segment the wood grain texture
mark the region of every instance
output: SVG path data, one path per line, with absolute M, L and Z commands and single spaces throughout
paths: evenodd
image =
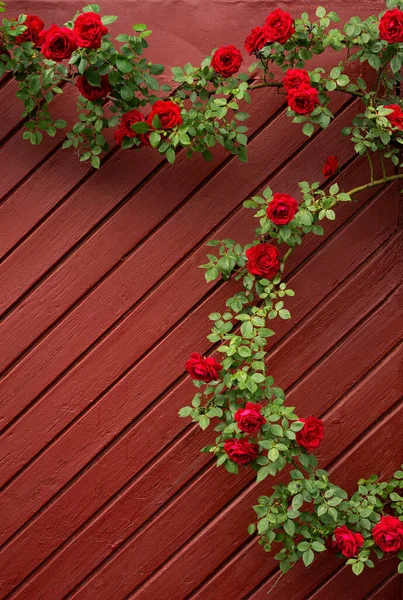
M 253 516 L 251 506 L 272 480 L 256 485 L 250 471 L 243 469 L 238 478 L 216 468 L 208 455 L 198 453 L 213 435 L 176 416 L 194 390 L 183 369 L 190 351 L 215 352 L 206 338 L 209 328 L 208 314 L 219 309 L 237 288 L 234 282 L 206 284 L 198 265 L 204 262 L 207 239 L 231 237 L 247 244 L 255 226 L 252 212 L 242 209 L 242 201 L 265 186 L 298 196 L 298 180 L 322 180 L 321 165 L 330 152 L 339 156 L 346 190 L 368 181 L 366 162 L 357 158 L 338 132 L 361 108 L 342 94 L 334 95 L 331 106 L 338 116 L 328 129 L 308 140 L 285 116 L 283 95 L 261 90 L 254 96 L 250 121 L 249 164 L 243 165 L 217 148 L 211 163 L 179 155 L 175 165 L 164 164 L 153 150 L 123 152 L 113 147 L 97 173 L 60 148 L 60 135 L 35 148 L 23 141 L 21 110 L 14 100 L 15 82 L 5 79 L 0 87 L 3 116 L 0 125 L 0 160 L 7 165 L 0 182 L 0 371 L 0 600 L 265 600 L 399 600 L 403 591 L 393 561 L 384 561 L 358 579 L 336 557 L 324 555 L 307 570 L 301 565 L 280 579 L 276 561 L 249 538 L 246 528 Z M 356 202 L 338 208 L 336 221 L 325 224 L 325 237 L 309 236 L 287 264 L 287 279 L 297 295 L 287 301 L 294 319 L 275 324 L 276 335 L 269 340 L 269 365 L 278 385 L 287 390 L 287 400 L 301 415 L 316 414 L 324 418 L 326 435 L 318 455 L 322 467 L 329 467 L 337 484 L 352 490 L 358 477 L 377 471 L 386 478 L 403 459 L 401 435 L 403 372 L 401 263 L 402 247 L 400 186 L 361 193 Z M 136 5 L 122 0 L 105 0 L 103 12 L 120 16 L 110 29 L 116 34 L 135 21 L 152 25 L 150 59 L 171 65 L 197 62 L 215 45 L 233 43 L 241 48 L 245 34 L 273 8 L 260 0 L 237 2 L 146 0 Z M 73 1 L 13 0 L 13 12 L 40 14 L 46 23 L 66 21 L 79 6 Z M 51 103 L 53 112 L 73 123 L 76 91 L 71 86 Z M 357 11 L 353 5 L 337 0 L 331 6 L 345 18 Z M 366 0 L 359 9 L 363 16 L 382 10 L 380 1 Z M 313 3 L 279 3 L 293 14 L 313 9 Z M 334 59 L 324 56 L 325 67 Z

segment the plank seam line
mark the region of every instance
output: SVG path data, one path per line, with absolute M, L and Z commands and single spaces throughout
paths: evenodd
M 401 344 L 400 341 L 395 347 L 388 351 L 372 368 L 351 387 L 349 391 L 345 393 L 338 399 L 337 404 L 341 403 L 345 397 L 349 395 L 367 379 L 372 376 L 374 371 L 378 369 L 382 364 L 386 362 L 388 358 Z M 190 598 L 199 590 L 211 580 L 212 576 L 225 569 L 243 549 L 244 543 L 228 557 L 207 577 L 198 585 L 196 589 L 192 591 Z M 388 411 L 393 411 L 394 407 L 398 406 L 401 401 L 400 397 L 392 406 L 383 413 L 364 430 L 364 434 L 368 431 L 380 420 L 386 415 Z M 348 452 L 350 448 L 354 447 L 363 435 L 363 432 L 355 438 L 353 442 L 345 447 L 343 453 Z M 256 541 L 255 537 L 246 541 L 251 547 Z M 338 460 L 338 455 L 332 461 L 328 463 L 326 468 L 329 468 L 334 462 Z M 250 594 L 263 584 L 260 582 L 250 593 Z M 322 419 L 329 411 L 327 410 L 320 415 Z M 270 573 L 270 577 L 274 576 L 274 571 Z M 278 572 L 278 568 L 276 567 L 275 571 Z M 265 579 L 269 578 L 266 574 Z
M 36 567 L 34 571 L 25 578 L 13 592 L 20 588 L 21 585 L 25 582 L 27 582 L 28 576 L 30 580 L 42 567 L 45 564 L 57 553 L 65 547 L 69 541 L 78 537 L 81 532 L 85 528 L 88 521 L 93 521 L 102 512 L 106 512 L 102 509 L 107 505 L 111 504 L 114 499 L 123 494 L 125 490 L 132 482 L 129 481 L 108 500 L 104 505 L 99 508 L 95 514 L 90 517 L 68 538 L 43 561 Z M 149 517 L 148 522 L 150 519 L 154 520 L 158 512 L 166 507 L 171 504 L 175 497 L 181 493 L 181 490 L 178 490 L 173 497 L 170 498 L 167 503 L 161 506 L 159 510 L 155 513 Z M 132 479 L 134 480 L 138 478 L 143 473 L 147 470 L 148 466 L 153 459 L 151 459 L 148 464 L 143 467 Z M 208 465 L 207 466 L 194 475 L 192 479 L 207 469 Z M 175 438 L 175 442 L 182 436 L 182 432 L 179 432 Z M 385 360 L 385 357 L 390 353 L 388 353 L 379 360 L 377 364 Z M 138 531 L 137 528 L 130 536 L 135 536 Z M 190 424 L 187 429 L 193 428 L 197 427 Z M 375 369 L 378 365 L 374 365 L 371 370 L 371 371 Z M 96 566 L 93 571 L 96 571 L 100 565 Z M 361 382 L 357 381 L 353 388 Z M 114 550 L 119 551 L 121 545 Z M 185 487 L 190 484 L 188 483 L 181 487 Z M 368 376 L 370 372 L 367 373 L 364 378 Z M 140 527 L 145 526 L 144 522 Z M 343 395 L 341 399 L 345 396 Z
M 30 572 L 25 576 L 23 580 L 5 596 L 3 600 L 10 598 L 23 587 L 25 587 L 38 572 L 59 553 L 64 550 L 68 543 L 79 537 L 82 531 L 90 522 L 94 521 L 101 515 L 104 504 L 94 513 L 89 517 L 85 521 L 39 564 Z M 108 499 L 108 503 L 119 499 L 125 493 L 125 489 L 128 484 L 134 483 L 139 479 L 143 477 L 149 466 L 154 464 L 154 460 L 152 457 L 141 469 L 130 478 L 127 482 Z M 169 500 L 174 499 L 174 496 L 180 494 L 182 490 L 192 484 L 197 479 L 203 476 L 206 471 L 213 466 L 214 462 L 213 458 L 208 457 L 210 460 L 197 471 L 184 483 L 180 487 Z M 180 431 L 166 446 L 167 451 L 171 450 L 180 440 L 183 431 Z M 134 534 L 145 528 L 149 523 L 145 521 L 132 533 Z M 192 430 L 192 424 L 189 424 L 186 430 Z M 165 504 L 158 508 L 156 513 L 164 508 Z M 0 549 L 1 553 L 5 548 L 3 543 Z M 41 513 L 45 507 L 41 507 Z
M 137 184 L 112 208 L 76 242 L 72 247 L 59 257 L 53 265 L 43 274 L 18 298 L 0 315 L 0 322 L 19 304 L 35 289 L 72 254 L 74 253 L 76 249 L 95 234 L 104 224 L 108 219 L 112 217 L 159 172 L 164 169 L 168 169 L 170 166 L 167 162 L 162 160 Z M 60 204 L 66 201 L 73 194 L 93 175 L 99 171 L 92 170 L 81 180 L 61 199 L 56 207 L 54 207 L 42 218 L 40 223 L 35 225 L 24 237 L 23 241 L 35 232 L 38 227 L 58 209 Z M 267 125 L 268 127 L 284 109 L 284 105 L 272 114 L 262 125 L 258 127 L 254 133 L 250 138 L 251 142 Z M 118 152 L 119 148 L 115 146 L 102 160 L 102 166 L 111 157 Z M 224 159 L 220 166 L 225 166 L 227 163 L 236 158 L 233 154 Z M 6 253 L 4 260 L 22 243 L 20 239 L 17 244 L 10 250 Z M 183 154 L 182 149 L 179 153 Z
M 119 375 L 117 379 L 109 384 L 105 390 L 93 400 L 92 404 L 88 406 L 82 411 L 51 440 L 15 474 L 1 487 L 0 492 L 17 477 L 50 446 L 54 443 L 88 411 L 97 402 L 108 393 L 116 385 L 142 360 L 160 343 L 161 339 L 173 331 L 177 326 L 178 321 L 172 325 L 169 331 L 165 333 L 133 363 L 127 367 L 125 371 Z M 197 304 L 190 308 L 182 319 L 187 317 L 221 287 L 225 282 L 220 281 L 204 294 Z M 333 236 L 337 235 L 348 222 L 359 214 L 369 203 L 366 203 L 353 215 L 343 224 L 330 235 L 306 260 L 314 257 L 319 249 L 324 247 Z M 183 374 L 171 384 L 149 405 L 140 413 L 132 423 L 133 425 L 137 424 L 137 420 L 155 406 L 161 397 L 165 395 L 170 388 L 182 379 Z M 305 320 L 313 311 L 310 311 L 291 331 L 293 331 L 302 324 Z M 287 280 L 294 276 L 296 266 L 287 276 Z M 281 337 L 272 348 L 272 350 L 283 342 Z M 354 275 L 359 267 L 358 267 L 349 275 Z M 371 260 L 372 254 L 363 261 Z M 213 344 L 212 349 L 216 348 L 219 344 Z M 344 283 L 347 278 L 339 283 Z M 379 250 L 377 248 L 373 254 Z M 210 351 L 215 351 L 210 348 Z M 338 287 L 337 285 L 334 292 Z
M 245 489 L 240 492 L 237 496 L 233 497 L 227 505 L 223 507 L 202 527 L 186 542 L 176 549 L 172 555 L 167 559 L 156 569 L 154 571 L 163 569 L 168 562 L 175 560 L 175 556 L 179 555 L 186 545 L 194 542 L 198 536 L 200 531 L 204 531 L 210 527 L 213 521 L 223 517 L 225 513 L 229 510 L 230 506 L 229 506 L 233 501 L 237 501 L 240 497 L 248 488 L 252 489 L 256 483 L 254 479 L 251 485 L 247 485 Z M 137 592 L 146 585 L 153 576 L 151 573 L 141 584 L 132 589 L 132 590 L 123 600 L 129 600 L 132 594 Z M 348 455 L 348 451 L 345 450 L 338 458 L 337 462 L 340 462 L 343 458 L 345 454 Z M 393 410 L 393 406 L 391 409 L 384 412 L 385 419 Z M 394 408 L 399 405 L 400 401 L 394 404 Z M 66 596 L 63 600 L 67 600 Z M 367 431 L 371 429 L 370 426 Z
M 218 228 L 226 221 L 227 217 L 224 217 L 198 244 L 194 246 L 178 261 L 166 272 L 162 278 L 158 281 L 139 299 L 116 320 L 88 347 L 53 380 L 35 397 L 27 407 L 8 424 L 4 427 L 2 431 L 7 429 L 27 410 L 45 393 L 63 377 L 66 371 L 70 370 L 83 358 L 92 351 L 95 346 L 102 342 L 104 338 L 108 336 L 110 332 L 114 330 L 127 315 L 138 307 L 139 303 L 143 301 L 145 297 L 154 292 L 158 285 L 166 279 L 181 263 L 187 259 L 204 244 L 204 240 L 210 237 L 211 233 Z M 16 360 L 21 360 L 21 354 L 6 368 L 7 374 L 16 366 Z M 24 356 L 33 350 L 32 343 L 24 352 Z M 122 265 L 120 260 L 117 266 Z M 33 343 L 34 344 L 38 341 L 38 337 Z M 42 333 L 39 340 L 42 341 Z M 54 324 L 50 326 L 52 328 Z M 4 375 L 4 370 L 2 374 Z
M 276 576 L 280 571 L 277 565 L 270 573 L 265 575 L 263 580 L 256 585 L 247 595 L 244 600 L 249 598 L 272 578 Z M 224 570 L 229 564 L 243 549 L 246 544 L 244 543 L 220 564 L 218 569 L 214 570 L 213 575 L 217 574 L 217 572 Z M 211 573 L 192 592 L 190 597 L 188 596 L 189 600 L 194 597 L 194 594 L 207 584 L 211 578 Z M 357 436 L 352 444 L 348 445 L 342 452 L 346 453 L 350 450 L 350 446 L 354 447 L 361 436 Z M 397 407 L 402 399 L 398 399 L 393 406 L 382 414 L 382 417 L 387 416 L 387 413 Z M 334 460 L 327 464 L 325 468 L 328 469 L 331 464 L 339 460 L 342 454 L 337 456 Z M 257 539 L 253 538 L 245 541 L 251 546 L 255 543 Z M 374 423 L 370 423 L 372 424 L 365 430 L 366 432 L 370 431 Z M 381 362 L 384 362 L 389 354 L 384 356 Z M 322 580 L 321 585 L 324 584 Z M 344 562 L 342 566 L 346 564 Z M 323 415 L 321 415 L 322 419 Z
M 116 206 L 112 209 L 68 251 L 63 255 L 33 284 L 16 300 L 5 310 L 1 316 L 0 322 L 26 298 L 26 296 L 36 289 L 54 271 L 58 268 L 59 264 L 65 261 L 75 250 L 99 229 L 103 226 L 104 222 L 120 210 L 120 208 L 130 200 L 133 195 L 142 189 L 155 174 L 164 167 L 169 168 L 163 161 L 145 178 L 127 194 L 123 198 Z M 284 112 L 284 105 L 282 105 L 250 136 L 250 142 L 258 135 Z M 292 159 L 296 155 L 321 133 L 320 129 L 308 140 L 304 141 L 299 149 L 287 159 L 287 162 Z M 234 156 L 229 156 L 212 172 L 214 176 L 232 160 L 236 160 Z M 335 118 L 350 106 L 355 101 L 348 101 L 337 111 L 335 111 Z M 127 258 L 136 248 L 136 247 L 123 255 L 123 259 Z M 73 189 L 62 200 L 64 203 L 65 199 L 77 190 Z M 42 219 L 44 220 L 57 209 L 52 210 Z M 36 225 L 29 233 L 29 235 L 34 232 L 37 227 Z M 276 176 L 278 168 L 270 175 Z M 170 214 L 163 220 L 167 220 L 172 216 Z M 76 187 L 80 187 L 83 183 L 79 182 Z M 212 179 L 210 174 L 205 180 Z M 121 264 L 122 258 L 118 261 L 117 265 Z M 139 244 L 143 242 L 143 237 Z M 203 179 L 202 185 L 205 184 Z M 19 241 L 17 245 L 21 245 Z
M 364 600 L 369 600 L 378 592 L 382 590 L 382 588 L 396 577 L 400 576 L 399 575 L 396 571 L 389 575 L 375 586 L 365 597 Z M 387 559 L 388 561 L 396 557 L 390 557 L 385 560 L 385 563 Z
M 122 431 L 105 446 L 74 476 L 73 481 L 78 477 L 85 473 L 93 464 L 97 460 L 123 438 L 129 430 L 138 425 L 141 420 L 156 407 L 163 397 L 178 385 L 179 385 L 186 375 L 183 374 L 173 382 L 152 402 L 144 409 L 129 423 L 124 427 Z M 56 443 L 63 434 L 79 420 L 80 416 L 79 414 L 74 421 L 69 423 L 60 433 L 43 448 L 11 478 L 8 481 L 3 487 L 2 490 L 18 477 L 41 455 L 45 452 L 48 447 Z M 52 497 L 56 500 L 63 491 L 69 487 L 68 482 Z M 24 523 L 18 530 L 11 535 L 3 544 L 3 546 L 16 536 L 24 526 Z M 383 250 L 381 246 L 372 253 L 367 259 L 368 261 L 373 260 L 377 253 Z M 108 393 L 111 389 L 107 388 L 100 396 L 93 401 L 95 402 Z M 282 338 L 274 345 L 272 350 L 282 346 Z M 300 321 L 298 325 L 303 325 L 310 312 L 306 317 Z M 39 513 L 35 512 L 28 521 L 28 523 Z M 357 269 L 349 275 L 354 278 Z M 331 294 L 337 293 L 338 285 Z M 45 505 L 46 508 L 52 500 L 51 498 Z M 340 285 L 345 283 L 341 281 Z
M 137 308 L 139 304 L 144 300 L 146 296 L 154 292 L 157 287 L 184 261 L 188 259 L 193 253 L 197 251 L 207 238 L 211 236 L 211 231 L 181 259 L 174 264 L 161 280 L 156 282 L 153 287 L 144 294 L 133 306 L 128 309 L 113 323 L 88 347 L 53 380 L 17 415 L 2 429 L 3 434 L 32 406 L 53 386 L 71 369 L 84 358 L 116 328 L 125 317 Z M 15 361 L 21 359 L 21 354 L 7 369 L 9 373 L 15 366 Z M 214 229 L 218 229 L 226 219 L 225 217 Z M 26 350 L 24 350 L 24 356 L 32 349 L 32 345 Z M 276 175 L 276 171 L 269 176 L 271 177 Z M 33 342 L 34 345 L 38 339 Z M 53 323 L 50 327 L 54 327 Z M 282 166 L 277 169 L 280 170 Z M 262 186 L 259 185 L 257 189 Z M 43 338 L 41 334 L 40 339 Z
M 18 123 L 10 129 L 11 130 L 0 139 L 0 150 L 18 131 L 22 131 L 24 123 L 28 121 L 28 117 L 22 117 L 21 115 L 23 111 L 23 104 L 24 103 L 20 102 L 21 108 L 20 119 Z M 63 88 L 67 85 L 66 82 L 62 82 L 58 87 Z M 39 103 L 39 106 L 42 106 L 45 102 L 44 98 L 42 98 Z M 28 141 L 25 142 L 28 143 Z M 1 205 L 1 199 L 0 202 Z M 10 77 L 11 79 L 11 74 Z
M 131 539 L 135 537 L 136 532 L 133 532 L 127 539 L 114 549 L 112 553 L 104 559 L 104 561 L 111 560 L 115 554 L 121 551 L 129 543 Z M 199 531 L 198 531 L 190 537 L 180 548 L 175 550 L 173 554 L 162 563 L 158 568 L 159 569 L 169 560 L 178 553 L 181 548 L 187 544 L 191 543 L 198 535 Z M 158 509 L 158 511 L 148 518 L 148 524 L 152 524 L 158 516 L 160 511 L 165 507 L 168 508 L 171 504 L 171 499 Z M 227 504 L 223 507 L 200 528 L 200 530 L 206 529 L 210 524 L 210 523 L 216 519 L 217 515 L 221 515 L 221 513 L 225 512 L 228 502 Z M 248 488 L 252 489 L 253 485 L 255 485 L 255 480 L 253 480 L 234 497 L 229 502 L 230 503 L 237 499 L 239 495 L 241 495 Z M 93 571 L 99 570 L 104 565 L 101 562 Z M 379 363 L 383 361 L 388 353 L 387 353 L 377 362 Z M 341 458 L 348 448 L 346 448 L 340 456 Z M 360 382 L 358 382 L 349 389 L 352 389 Z M 376 366 L 375 364 L 371 370 L 373 370 Z M 385 415 L 389 412 L 390 411 L 386 411 Z M 67 597 L 62 600 L 67 600 Z M 141 586 L 145 583 L 144 581 Z M 104 511 L 108 510 L 108 508 Z

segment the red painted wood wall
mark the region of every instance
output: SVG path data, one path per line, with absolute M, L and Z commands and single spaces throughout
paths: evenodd
M 253 230 L 252 217 L 241 206 L 244 199 L 269 183 L 274 190 L 296 193 L 298 179 L 320 180 L 322 162 L 330 151 L 340 157 L 346 189 L 367 181 L 366 167 L 338 133 L 360 107 L 345 96 L 333 99 L 337 121 L 310 141 L 285 117 L 283 96 L 263 90 L 253 100 L 248 164 L 242 165 L 217 148 L 211 163 L 179 157 L 174 167 L 165 163 L 150 149 L 129 153 L 112 148 L 99 173 L 78 162 L 72 152 L 61 150 L 61 138 L 48 139 L 38 148 L 21 140 L 21 108 L 14 98 L 16 86 L 9 80 L 0 87 L 1 237 L 1 354 L 0 471 L 1 497 L 0 598 L 14 600 L 226 600 L 264 600 L 278 577 L 277 563 L 249 538 L 245 528 L 253 516 L 250 506 L 269 483 L 256 485 L 247 469 L 238 478 L 216 468 L 200 449 L 210 437 L 176 415 L 194 391 L 183 364 L 191 351 L 209 352 L 207 314 L 221 307 L 234 285 L 206 285 L 201 270 L 207 239 L 230 236 L 246 243 Z M 307 239 L 287 269 L 296 297 L 289 301 L 294 320 L 278 325 L 271 352 L 271 370 L 301 415 L 323 415 L 327 434 L 320 453 L 321 464 L 328 467 L 337 483 L 351 489 L 359 476 L 389 476 L 402 458 L 401 418 L 402 366 L 402 296 L 399 290 L 399 185 L 362 193 L 357 202 L 339 208 L 336 222 L 327 224 L 324 239 Z M 198 61 L 216 45 L 232 43 L 240 46 L 249 30 L 278 5 L 260 0 L 145 0 L 138 2 L 103 0 L 103 14 L 119 14 L 119 21 L 110 28 L 116 33 L 144 21 L 154 30 L 149 56 L 170 66 Z M 389 600 L 401 598 L 401 584 L 392 561 L 383 562 L 358 579 L 334 557 L 323 556 L 307 571 L 299 566 L 277 583 L 269 600 Z M 68 20 L 81 3 L 75 1 L 11 0 L 9 12 L 39 14 L 47 24 Z M 362 17 L 382 10 L 381 0 L 352 3 L 335 0 L 331 6 L 346 18 L 358 9 Z M 56 114 L 74 119 L 74 89 L 53 103 Z M 279 3 L 295 15 L 315 7 L 311 0 Z

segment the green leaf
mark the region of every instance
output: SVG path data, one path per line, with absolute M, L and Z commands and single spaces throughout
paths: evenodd
M 54 122 L 54 127 L 56 127 L 58 129 L 62 129 L 66 127 L 67 126 L 67 122 L 65 120 L 59 119 Z
M 139 32 L 145 31 L 147 29 L 147 25 L 145 24 L 136 24 L 132 27 L 134 31 Z
M 182 408 L 181 408 L 178 413 L 180 417 L 188 417 L 190 416 L 193 409 L 192 407 L 187 406 Z
M 297 494 L 293 499 L 292 502 L 292 506 L 294 510 L 297 510 L 302 506 L 303 502 L 303 498 L 301 494 Z
M 207 429 L 210 424 L 210 420 L 207 416 L 203 415 L 200 419 L 199 421 L 199 425 L 202 430 L 203 430 Z
M 126 74 L 131 72 L 133 69 L 133 65 L 126 58 L 122 57 L 118 57 L 116 60 L 116 65 L 119 71 Z
M 174 150 L 171 148 L 169 148 L 166 153 L 166 157 L 169 163 L 172 164 L 175 162 L 176 155 Z
M 352 566 L 352 570 L 355 575 L 360 575 L 364 569 L 364 564 L 361 562 L 355 562 Z
M 265 479 L 269 474 L 269 469 L 271 469 L 267 466 L 265 466 L 260 468 L 257 474 L 257 479 L 256 477 L 257 482 L 259 482 Z
M 303 127 L 303 132 L 306 136 L 311 137 L 314 131 L 314 125 L 311 123 L 305 123 L 305 125 Z
M 292 537 L 294 535 L 295 531 L 295 525 L 293 521 L 289 519 L 286 520 L 288 521 L 285 521 L 283 526 L 286 533 Z
M 161 138 L 160 134 L 158 132 L 152 131 L 154 132 L 151 132 L 149 140 L 152 147 L 156 148 L 159 145 Z
M 91 157 L 91 161 L 90 161 L 93 168 L 98 169 L 100 168 L 100 159 L 98 156 L 92 155 Z
M 315 557 L 313 552 L 312 549 L 309 549 L 304 552 L 302 557 L 303 559 L 304 564 L 307 568 L 313 562 Z
M 102 17 L 101 16 L 101 20 L 104 25 L 107 25 L 112 23 L 116 21 L 118 17 L 116 16 L 110 15 L 106 15 Z
M 142 134 L 148 132 L 150 128 L 148 124 L 144 121 L 140 121 L 131 125 L 131 128 L 134 132 Z

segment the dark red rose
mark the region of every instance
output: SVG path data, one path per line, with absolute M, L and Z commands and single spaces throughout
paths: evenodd
M 48 31 L 42 31 L 40 35 L 40 41 L 42 44 L 41 51 L 45 58 L 59 62 L 71 57 L 72 53 L 77 49 L 77 43 L 74 34 L 70 29 L 52 24 Z
M 261 27 L 258 26 L 253 29 L 247 37 L 244 44 L 245 50 L 250 54 L 255 53 L 262 49 L 269 41 L 267 29 L 265 26 Z
M 212 58 L 211 65 L 216 72 L 225 77 L 229 77 L 238 72 L 242 61 L 242 54 L 235 46 L 231 45 L 226 47 L 221 47 L 216 50 Z
M 270 42 L 278 42 L 283 44 L 292 36 L 295 31 L 292 18 L 290 14 L 279 9 L 277 9 L 270 13 L 266 19 L 265 24 Z
M 74 24 L 73 31 L 77 41 L 78 46 L 87 48 L 96 49 L 100 47 L 102 42 L 102 37 L 108 33 L 108 28 L 103 25 L 100 16 L 93 12 L 87 12 L 82 14 L 81 14 L 75 19 Z
M 319 102 L 318 93 L 316 89 L 307 84 L 303 84 L 297 89 L 291 89 L 288 93 L 287 99 L 289 107 L 296 113 L 301 115 L 305 115 L 311 113 Z
M 389 121 L 392 126 L 397 128 L 401 130 L 403 130 L 403 112 L 400 106 L 401 105 L 394 104 L 390 104 L 392 105 L 385 105 L 384 109 L 385 108 L 392 110 L 394 111 L 386 116 L 386 119 Z
M 382 517 L 379 523 L 375 525 L 372 531 L 372 535 L 375 542 L 380 549 L 385 552 L 400 552 L 403 548 L 403 522 L 399 519 L 395 517 L 387 515 Z
M 36 46 L 38 43 L 40 38 L 40 34 L 44 27 L 44 22 L 38 16 L 32 15 L 26 15 L 26 19 L 23 24 L 26 28 L 24 32 L 15 39 L 16 43 L 20 44 L 24 42 L 33 42 Z
M 395 7 L 394 9 L 386 11 L 380 20 L 379 25 L 379 34 L 380 38 L 390 43 L 397 43 L 403 41 L 403 12 Z
M 254 275 L 271 279 L 273 279 L 279 270 L 280 266 L 279 253 L 276 247 L 268 243 L 254 245 L 246 251 L 246 256 L 248 260 L 246 266 L 249 272 Z
M 118 128 L 114 131 L 114 136 L 116 144 L 121 146 L 124 138 L 138 138 L 144 143 L 143 137 L 140 133 L 135 132 L 131 129 L 131 125 L 140 122 L 145 121 L 144 115 L 142 115 L 138 110 L 134 109 L 129 111 L 123 115 L 119 124 Z
M 294 217 L 298 210 L 298 204 L 296 199 L 287 194 L 279 193 L 275 193 L 266 210 L 267 217 L 276 225 L 284 225 L 289 223 Z
M 100 86 L 94 86 L 90 85 L 86 77 L 82 76 L 77 77 L 76 83 L 81 95 L 87 99 L 93 101 L 106 97 L 110 93 L 111 89 L 108 78 L 108 75 L 103 75 L 101 78 Z
M 224 444 L 224 449 L 230 459 L 234 462 L 243 465 L 245 465 L 253 461 L 258 456 L 258 452 L 259 448 L 258 444 L 250 443 L 246 437 L 242 439 L 233 439 L 227 440 Z
M 283 85 L 287 92 L 291 90 L 298 89 L 304 84 L 306 85 L 310 85 L 310 79 L 309 75 L 307 71 L 303 69 L 289 69 L 286 73 L 283 79 Z
M 186 369 L 193 379 L 203 381 L 208 383 L 219 378 L 218 372 L 223 369 L 222 368 L 221 364 L 211 357 L 205 358 L 200 354 L 196 353 L 192 353 L 186 363 Z
M 156 115 L 158 116 L 161 125 L 157 128 L 166 129 L 171 129 L 176 126 L 182 124 L 182 118 L 180 112 L 180 107 L 172 101 L 167 100 L 167 101 L 160 100 L 155 102 L 152 106 L 151 111 L 147 117 L 146 122 L 152 127 L 153 120 Z
M 314 449 L 318 447 L 323 439 L 324 435 L 324 426 L 323 421 L 312 416 L 307 417 L 309 418 L 303 419 L 301 417 L 300 421 L 304 423 L 304 427 L 296 433 L 296 440 L 298 444 L 308 450 Z
M 330 552 L 340 552 L 347 558 L 351 558 L 357 555 L 364 542 L 364 538 L 360 533 L 351 531 L 344 524 L 334 530 L 333 535 L 328 538 L 325 545 Z
M 261 405 L 247 402 L 245 408 L 241 408 L 236 411 L 234 417 L 237 423 L 240 430 L 247 433 L 252 434 L 256 434 L 266 422 L 266 420 L 261 413 Z
M 339 167 L 338 162 L 338 157 L 331 155 L 326 159 L 326 160 L 322 170 L 324 177 L 329 177 L 333 175 L 337 172 Z

